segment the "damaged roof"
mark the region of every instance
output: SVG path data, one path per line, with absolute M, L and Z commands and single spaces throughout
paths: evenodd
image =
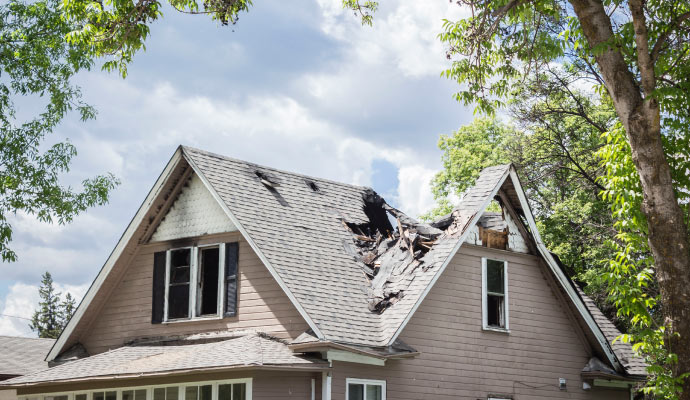
M 244 334 L 228 337 L 211 338 L 204 334 L 199 337 L 177 338 L 173 341 L 167 340 L 129 345 L 92 356 L 61 364 L 46 370 L 15 378 L 2 382 L 3 386 L 15 387 L 45 383 L 52 383 L 100 378 L 121 378 L 180 373 L 193 370 L 197 372 L 220 369 L 246 367 L 273 367 L 314 368 L 327 367 L 327 363 L 321 360 L 294 354 L 282 340 L 258 332 L 244 332 Z
M 509 171 L 508 165 L 489 168 L 483 171 L 475 186 L 465 196 L 461 205 L 439 228 L 417 222 L 389 206 L 370 188 L 314 178 L 260 166 L 183 146 L 184 153 L 198 172 L 203 175 L 309 316 L 328 340 L 368 346 L 388 346 L 396 332 L 441 266 L 460 244 L 460 237 L 482 205 Z M 382 261 L 382 269 L 374 276 L 364 261 L 361 242 L 368 242 L 378 233 L 381 238 L 379 245 L 392 249 L 381 256 L 397 261 L 392 263 Z M 401 238 L 389 223 L 388 212 L 406 226 L 402 230 L 415 236 Z M 414 255 L 424 241 L 430 250 Z

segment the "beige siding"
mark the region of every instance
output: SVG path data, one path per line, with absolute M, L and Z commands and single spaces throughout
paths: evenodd
M 0 400 L 16 400 L 17 398 L 17 394 L 16 390 L 11 389 L 13 390 L 0 390 Z
M 283 338 L 293 338 L 308 329 L 308 325 L 246 241 L 237 232 L 220 235 L 208 236 L 196 241 L 197 244 L 221 243 L 240 240 L 239 265 L 238 311 L 237 316 L 220 320 L 194 321 L 186 321 L 167 324 L 151 324 L 153 253 L 180 245 L 169 242 L 141 246 L 111 292 L 89 327 L 84 330 L 79 339 L 91 355 L 122 346 L 125 342 L 137 338 L 211 331 L 226 329 L 258 329 Z
M 252 391 L 252 400 L 271 400 L 290 399 L 309 400 L 311 396 L 311 380 L 315 379 L 317 383 L 321 378 L 321 372 L 299 371 L 294 372 L 282 370 L 264 371 L 243 371 L 189 375 L 173 377 L 132 379 L 120 381 L 113 381 L 109 382 L 99 381 L 84 383 L 66 384 L 19 390 L 20 395 L 25 394 L 84 391 L 103 389 L 113 389 L 129 387 L 165 385 L 172 385 L 205 381 L 248 378 L 252 378 L 253 393 Z
M 489 394 L 505 394 L 517 399 L 628 399 L 627 391 L 603 390 L 583 391 L 580 372 L 589 359 L 589 347 L 584 344 L 576 324 L 551 289 L 536 257 L 466 245 L 464 245 L 432 289 L 400 336 L 403 341 L 420 351 L 422 355 L 410 360 L 389 361 L 385 367 L 364 366 L 347 363 L 335 363 L 333 377 L 333 400 L 344 399 L 346 377 L 387 380 L 388 400 L 405 399 L 486 399 Z M 510 334 L 482 330 L 481 295 L 481 257 L 486 255 L 508 260 L 510 315 Z M 560 377 L 567 379 L 568 391 L 561 391 L 557 388 Z

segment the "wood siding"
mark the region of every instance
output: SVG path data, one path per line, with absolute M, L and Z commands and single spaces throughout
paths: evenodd
M 88 328 L 83 330 L 79 340 L 91 355 L 122 346 L 126 342 L 136 338 L 205 332 L 227 329 L 258 329 L 282 338 L 294 338 L 306 330 L 308 326 L 297 310 L 250 246 L 237 232 L 208 236 L 193 241 L 197 244 L 221 243 L 235 241 L 239 241 L 238 312 L 236 316 L 221 319 L 201 321 L 187 321 L 158 324 L 151 324 L 153 256 L 155 252 L 179 246 L 179 242 L 164 242 L 139 246 L 135 255 L 117 282 Z
M 551 289 L 538 258 L 532 256 L 468 245 L 464 245 L 422 303 L 402 333 L 400 339 L 420 351 L 421 355 L 413 359 L 388 361 L 385 367 L 366 366 L 339 362 L 334 363 L 332 387 L 333 400 L 345 399 L 345 378 L 379 379 L 387 381 L 387 400 L 408 399 L 486 399 L 489 394 L 510 395 L 514 399 L 625 399 L 629 396 L 627 390 L 609 390 L 598 388 L 588 391 L 583 391 L 580 372 L 590 357 L 590 347 L 585 344 L 576 322 L 572 319 L 563 303 Z M 508 272 L 510 333 L 487 331 L 482 330 L 481 289 L 481 256 L 508 260 Z M 567 379 L 567 391 L 558 390 L 559 377 Z

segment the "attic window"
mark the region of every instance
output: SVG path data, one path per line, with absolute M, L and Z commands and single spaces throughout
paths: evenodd
M 320 193 L 321 191 L 317 184 L 314 181 L 306 179 L 305 182 L 305 183 L 312 191 L 316 193 Z
M 182 320 L 192 320 L 198 318 L 217 318 L 236 315 L 238 242 L 207 245 L 173 249 L 163 252 L 159 252 L 154 255 L 154 269 L 152 323 L 157 323 Z
M 498 260 L 482 258 L 482 300 L 483 328 L 488 330 L 509 331 L 508 314 L 508 307 L 507 262 Z

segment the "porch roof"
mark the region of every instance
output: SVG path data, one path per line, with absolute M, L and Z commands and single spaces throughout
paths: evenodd
M 282 367 L 287 368 L 316 369 L 327 368 L 328 364 L 322 360 L 294 354 L 283 341 L 255 331 L 239 336 L 208 343 L 184 344 L 163 341 L 156 344 L 134 344 L 85 358 L 65 363 L 46 370 L 0 382 L 0 387 L 20 387 L 63 382 L 73 382 L 98 379 L 100 380 L 182 374 L 186 372 L 198 372 L 240 368 L 272 368 Z

